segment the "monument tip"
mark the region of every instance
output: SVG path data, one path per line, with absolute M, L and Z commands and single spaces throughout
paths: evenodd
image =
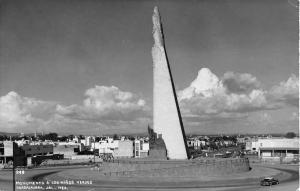
M 153 16 L 153 20 L 156 20 L 154 22 L 158 23 L 156 24 L 160 23 L 160 15 L 159 10 L 157 6 L 154 7 Z
M 159 15 L 159 10 L 157 6 L 155 6 L 154 9 L 154 13 L 155 15 Z
M 161 24 L 159 11 L 157 5 L 156 7 L 155 5 L 152 19 L 153 21 L 153 35 L 155 43 L 158 46 L 163 46 L 163 39 L 162 28 Z

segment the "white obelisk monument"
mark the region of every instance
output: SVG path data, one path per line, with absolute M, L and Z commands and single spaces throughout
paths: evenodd
M 169 159 L 187 159 L 188 157 L 186 146 L 185 138 L 185 134 L 175 90 L 174 83 L 172 77 L 170 66 L 168 61 L 167 54 L 165 48 L 163 32 L 162 25 L 160 19 L 160 15 L 157 7 L 155 7 L 152 19 L 153 19 L 153 32 L 154 44 L 152 48 L 152 55 L 154 68 L 153 70 L 154 74 L 153 81 L 154 85 L 153 92 L 153 129 L 157 136 L 161 136 L 165 143 L 167 151 L 167 155 Z

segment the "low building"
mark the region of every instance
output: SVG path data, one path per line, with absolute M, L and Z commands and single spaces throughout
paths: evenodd
M 53 153 L 55 154 L 59 154 L 64 156 L 64 158 L 69 159 L 70 159 L 74 156 L 77 155 L 80 150 L 80 144 L 78 145 L 79 144 L 74 145 L 70 144 L 69 145 L 65 144 L 66 145 L 56 145 L 53 149 Z
M 81 141 L 82 144 L 83 142 L 84 146 L 91 147 L 92 141 L 93 140 L 95 139 L 91 136 L 86 136 L 84 140 L 83 138 Z
M 285 161 L 294 159 L 299 157 L 299 140 L 298 138 L 294 139 L 281 138 L 279 139 L 259 139 L 258 142 L 259 145 L 258 150 L 258 156 L 265 160 L 276 160 Z
M 9 161 L 13 161 L 13 142 L 9 141 L 2 141 L 4 142 L 0 142 L 0 163 L 3 164 L 3 163 L 5 164 L 9 162 Z
M 246 145 L 245 147 L 246 151 L 257 152 L 258 152 L 259 145 L 258 140 L 258 138 L 250 138 L 246 141 Z
M 124 140 L 122 141 L 118 141 L 118 147 L 114 149 L 114 150 L 113 154 L 114 158 L 132 158 L 134 155 L 133 149 L 134 147 L 133 141 L 129 140 Z
M 21 148 L 25 153 L 25 157 L 29 157 L 41 155 L 46 155 L 53 154 L 53 145 L 34 145 L 24 144 Z
M 105 140 L 101 140 L 99 143 L 99 148 L 98 146 L 99 152 L 99 156 L 108 154 L 111 155 L 113 154 L 114 150 L 118 148 L 119 142 L 119 140 L 114 140 L 110 138 L 109 138 Z
M 149 153 L 149 142 L 144 141 L 146 140 L 140 139 L 142 140 L 135 140 L 134 143 L 134 157 L 137 158 L 143 158 L 148 157 Z
M 253 140 L 250 145 L 250 143 L 247 144 L 249 150 L 254 151 L 258 153 L 258 157 L 263 161 L 274 161 L 287 162 L 295 160 L 299 161 L 299 138 L 290 139 L 286 138 L 260 138 Z
M 237 143 L 244 144 L 242 143 L 246 143 L 246 141 L 245 137 L 237 137 L 236 140 L 237 138 Z

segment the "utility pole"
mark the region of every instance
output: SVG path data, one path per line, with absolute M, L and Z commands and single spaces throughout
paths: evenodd
M 13 191 L 15 191 L 15 184 L 16 180 L 15 182 L 15 177 L 16 171 L 15 173 L 16 161 L 16 155 L 17 149 L 16 151 L 17 145 L 14 141 L 13 143 Z
M 95 164 L 95 149 L 96 137 L 94 139 L 94 151 L 93 149 L 94 157 L 94 166 Z

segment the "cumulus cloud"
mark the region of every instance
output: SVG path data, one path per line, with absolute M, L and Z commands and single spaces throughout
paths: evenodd
M 293 112 L 290 118 L 290 120 L 295 121 L 293 120 L 298 121 L 299 121 L 299 112 Z
M 233 93 L 241 94 L 242 93 L 248 93 L 255 89 L 259 89 L 260 87 L 260 83 L 255 77 L 250 74 L 246 73 L 241 74 L 232 72 L 226 72 L 223 77 L 222 82 L 226 88 L 228 92 Z
M 33 98 L 23 97 L 18 94 L 18 93 L 12 91 L 7 94 L 7 95 L 0 97 L 0 121 L 3 123 L 7 123 L 13 125 L 24 125 L 27 123 L 33 122 L 37 119 L 45 119 L 49 113 L 51 113 L 55 105 L 55 103 L 54 102 L 50 102 L 38 100 Z
M 279 85 L 272 87 L 269 93 L 269 98 L 275 103 L 273 104 L 279 103 L 283 104 L 287 104 L 295 106 L 298 106 L 299 104 L 299 79 L 296 75 L 292 74 L 287 81 L 284 81 L 279 84 Z
M 147 116 L 148 110 L 145 100 L 142 99 L 137 95 L 130 92 L 121 91 L 120 89 L 114 86 L 109 87 L 105 86 L 96 86 L 93 88 L 88 89 L 85 93 L 86 99 L 84 100 L 82 105 L 75 105 L 67 106 L 57 105 L 56 109 L 58 113 L 63 116 L 75 119 L 86 120 L 124 120 L 128 121 L 133 120 Z
M 182 112 L 185 117 L 194 116 L 192 117 L 206 116 L 223 117 L 225 112 L 230 117 L 230 113 L 244 113 L 261 110 L 276 109 L 284 106 L 282 102 L 296 105 L 298 102 L 298 79 L 294 74 L 285 82 L 280 83 L 280 85 L 274 87 L 269 91 L 263 90 L 260 83 L 257 78 L 247 73 L 239 74 L 241 73 L 226 72 L 222 78 L 220 79 L 207 68 L 202 68 L 198 73 L 198 75 L 194 81 L 190 85 L 190 86 L 178 92 L 178 95 Z M 280 106 L 277 102 L 281 102 Z
M 85 94 L 87 97 L 84 101 L 84 106 L 88 108 L 92 108 L 97 110 L 103 114 L 107 115 L 106 113 L 120 112 L 125 114 L 130 113 L 136 111 L 143 111 L 145 107 L 146 101 L 138 97 L 137 95 L 130 92 L 121 91 L 120 89 L 114 86 L 109 87 L 103 86 L 97 86 L 94 88 L 88 89 Z
M 237 74 L 232 72 L 228 72 L 224 74 L 223 80 L 221 80 L 207 68 L 203 68 L 198 72 L 198 76 L 191 84 L 191 85 L 178 93 L 179 98 L 181 105 L 183 109 L 183 113 L 187 114 L 195 114 L 200 115 L 211 114 L 215 115 L 224 112 L 240 112 L 256 110 L 265 107 L 266 103 L 265 92 L 259 88 L 260 84 L 256 79 L 256 78 L 249 74 Z
M 23 124 L 27 122 L 33 120 L 29 112 L 28 114 L 27 108 L 23 106 L 26 105 L 28 105 L 28 101 L 30 100 L 26 100 L 25 103 L 27 103 L 27 104 L 23 104 L 23 101 L 21 97 L 15 92 L 9 92 L 7 95 L 0 98 L 0 105 L 1 103 L 0 112 L 0 117 L 1 121 L 6 121 L 9 123 L 18 123 Z
M 222 83 L 220 81 L 218 77 L 214 74 L 207 68 L 202 68 L 198 73 L 197 77 L 190 85 L 190 86 L 181 91 L 179 91 L 178 96 L 179 100 L 187 100 L 196 97 L 201 97 L 206 98 L 211 97 L 215 95 L 221 94 L 225 90 Z
M 96 128 L 106 129 L 113 128 L 117 128 L 118 124 L 124 127 L 135 126 L 147 123 L 149 115 L 149 110 L 144 99 L 133 93 L 120 90 L 119 88 L 113 86 L 109 87 L 105 86 L 96 86 L 85 91 L 86 98 L 84 99 L 82 104 L 75 104 L 67 106 L 53 102 L 44 101 L 31 98 L 23 97 L 15 92 L 9 92 L 7 95 L 0 97 L 0 131 L 34 131 L 38 129 L 40 130 L 57 131 L 66 131 L 71 128 L 78 130 L 82 127 L 89 128 L 87 129 Z
M 131 92 L 124 91 L 114 86 L 96 86 L 85 91 L 85 97 L 81 104 L 65 105 L 55 102 L 39 100 L 34 98 L 23 97 L 15 92 L 10 92 L 6 95 L 0 97 L 0 131 L 9 131 L 7 130 L 20 131 L 27 130 L 32 132 L 37 129 L 41 130 L 58 131 L 67 131 L 71 128 L 78 130 L 81 128 L 94 129 L 99 128 L 109 130 L 113 128 L 120 130 L 130 128 L 138 131 L 137 127 L 146 126 L 150 121 L 151 112 L 144 99 L 140 96 Z M 195 80 L 186 88 L 178 92 L 178 98 L 183 116 L 188 122 L 197 123 L 210 120 L 219 121 L 239 119 L 247 117 L 249 112 L 275 109 L 279 109 L 285 107 L 298 106 L 299 94 L 299 78 L 295 75 L 291 75 L 291 77 L 268 90 L 263 90 L 261 84 L 255 77 L 250 74 L 243 74 L 231 72 L 227 72 L 220 78 L 215 75 L 208 68 L 204 68 L 199 71 Z M 298 113 L 293 115 L 293 119 L 297 118 Z

